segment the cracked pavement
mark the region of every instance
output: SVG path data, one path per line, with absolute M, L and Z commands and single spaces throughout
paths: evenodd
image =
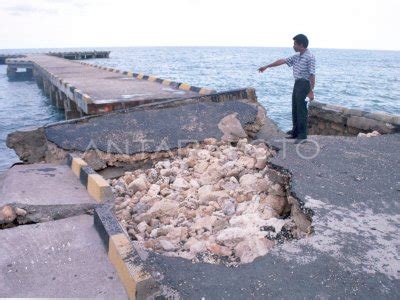
M 91 211 L 96 203 L 88 194 L 86 190 L 68 167 L 63 165 L 41 164 L 16 165 L 8 170 L 2 177 L 0 184 L 0 206 L 7 204 L 24 209 L 28 213 L 23 217 L 18 217 L 21 224 L 28 224 L 0 230 L 0 239 L 2 246 L 0 252 L 0 297 L 99 297 L 117 299 L 127 299 L 126 293 L 114 268 L 109 261 L 105 248 L 93 224 L 93 218 Z
M 292 141 L 268 134 L 264 136 L 267 143 L 281 150 L 270 161 L 275 167 L 287 169 L 292 175 L 291 189 L 294 195 L 314 212 L 313 223 L 315 232 L 311 237 L 285 243 L 276 247 L 264 257 L 260 257 L 251 263 L 232 268 L 219 265 L 203 264 L 194 264 L 184 259 L 168 257 L 150 253 L 145 262 L 162 284 L 177 290 L 185 298 L 228 299 L 300 298 L 398 298 L 400 294 L 400 261 L 399 256 L 400 242 L 400 155 L 400 134 L 386 135 L 370 138 L 319 136 L 310 136 L 312 142 L 299 146 L 298 151 Z M 311 159 L 305 159 L 300 156 L 314 156 L 317 142 L 320 148 L 320 153 Z

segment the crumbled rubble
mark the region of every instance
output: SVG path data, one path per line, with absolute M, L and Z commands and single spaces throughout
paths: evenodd
M 371 131 L 373 132 L 365 133 L 360 133 L 356 136 L 358 137 L 361 137 L 366 138 L 380 136 L 381 134 L 377 131 Z
M 0 229 L 10 228 L 15 226 L 15 223 L 18 217 L 25 217 L 27 213 L 24 209 L 12 206 L 13 205 L 5 205 L 2 207 L 0 207 Z
M 298 238 L 311 232 L 311 222 L 301 209 L 297 200 L 289 195 L 288 187 L 289 177 L 271 168 L 266 162 L 275 152 L 262 143 L 255 145 L 248 143 L 247 139 L 240 139 L 234 146 L 229 142 L 220 142 L 215 139 L 207 139 L 200 147 L 188 148 L 179 155 L 157 162 L 149 169 L 138 169 L 110 182 L 116 196 L 115 211 L 119 220 L 134 241 L 153 251 L 169 256 L 177 256 L 199 262 L 220 263 L 230 266 L 251 262 L 256 258 L 264 255 L 277 243 L 289 238 Z

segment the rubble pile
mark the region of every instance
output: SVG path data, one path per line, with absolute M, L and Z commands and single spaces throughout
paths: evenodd
M 236 143 L 225 142 L 210 138 L 197 147 L 188 147 L 168 159 L 155 162 L 152 168 L 135 170 L 131 172 L 126 172 L 124 176 L 110 181 L 111 185 L 116 196 L 115 209 L 117 217 L 132 239 L 150 250 L 164 255 L 181 257 L 195 261 L 215 263 L 222 263 L 229 266 L 251 262 L 257 257 L 265 255 L 275 244 L 286 238 L 298 238 L 310 232 L 312 224 L 301 209 L 297 200 L 290 196 L 288 189 L 289 175 L 279 173 L 267 164 L 268 159 L 275 152 L 263 143 L 255 145 L 248 143 L 247 139 L 241 139 Z

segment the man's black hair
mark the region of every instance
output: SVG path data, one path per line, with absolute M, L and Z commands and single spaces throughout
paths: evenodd
M 301 45 L 305 48 L 307 48 L 309 43 L 308 38 L 303 34 L 300 34 L 296 35 L 293 39 L 296 43 Z

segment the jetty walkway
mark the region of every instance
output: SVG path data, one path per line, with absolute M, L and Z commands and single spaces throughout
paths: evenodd
M 10 79 L 18 78 L 18 69 L 26 69 L 25 73 L 34 78 L 44 92 L 58 108 L 65 110 L 66 119 L 77 118 L 86 115 L 104 113 L 136 106 L 143 104 L 177 99 L 181 99 L 210 94 L 213 90 L 188 85 L 190 84 L 176 82 L 151 76 L 92 65 L 82 62 L 60 58 L 58 54 L 34 54 L 22 58 L 6 60 L 7 67 L 7 73 Z M 76 55 L 73 57 L 85 57 L 86 54 Z

